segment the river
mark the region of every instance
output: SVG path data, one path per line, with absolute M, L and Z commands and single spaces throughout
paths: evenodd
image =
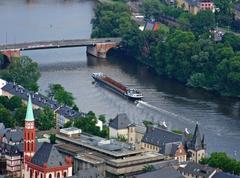
M 192 132 L 197 121 L 201 130 L 205 135 L 208 152 L 217 151 L 224 151 L 240 160 L 240 100 L 216 96 L 208 92 L 200 90 L 188 88 L 177 82 L 156 76 L 150 72 L 148 68 L 138 64 L 129 59 L 121 57 L 110 57 L 107 59 L 99 59 L 86 55 L 86 48 L 66 48 L 64 49 L 39 50 L 22 52 L 23 55 L 28 55 L 32 58 L 39 64 L 41 71 L 41 77 L 39 81 L 40 91 L 44 93 L 50 83 L 61 83 L 68 91 L 72 92 L 81 111 L 88 112 L 90 109 L 98 114 L 104 114 L 109 118 L 113 117 L 118 113 L 126 112 L 131 120 L 137 123 L 145 119 L 154 120 L 155 122 L 166 121 L 169 129 L 182 129 L 187 128 Z M 90 21 L 94 14 L 93 10 L 96 5 L 94 1 L 74 0 L 1 0 L 0 3 L 0 44 L 32 41 L 62 39 L 89 38 L 91 33 L 91 25 Z M 92 84 L 91 74 L 97 71 L 104 72 L 113 78 L 129 86 L 140 89 L 144 95 L 144 101 L 136 105 L 104 89 Z

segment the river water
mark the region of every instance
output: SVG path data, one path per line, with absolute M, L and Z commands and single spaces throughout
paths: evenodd
M 141 65 L 135 64 L 132 60 L 121 57 L 110 57 L 107 59 L 99 59 L 86 55 L 86 48 L 66 48 L 64 49 L 59 49 L 28 51 L 22 52 L 23 55 L 28 55 L 32 58 L 39 64 L 41 71 L 41 77 L 39 81 L 40 91 L 44 93 L 50 83 L 61 83 L 68 91 L 72 92 L 81 111 L 85 112 L 92 110 L 98 114 L 104 114 L 109 118 L 113 117 L 118 113 L 125 112 L 136 123 L 146 119 L 152 120 L 156 122 L 165 121 L 170 129 L 182 129 L 187 128 L 192 132 L 197 121 L 201 130 L 205 135 L 208 152 L 217 151 L 224 151 L 240 160 L 240 100 L 216 96 L 210 93 L 195 89 L 187 88 L 177 82 L 156 76 L 150 72 L 148 68 Z M 64 39 L 89 38 L 91 33 L 91 25 L 90 21 L 94 14 L 93 10 L 96 5 L 94 1 L 76 0 L 0 0 L 0 44 L 30 41 Z M 92 84 L 91 74 L 98 71 L 103 72 L 128 86 L 140 89 L 144 95 L 144 100 L 136 105 L 102 88 Z

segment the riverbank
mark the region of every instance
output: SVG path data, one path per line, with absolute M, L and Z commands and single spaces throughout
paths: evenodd
M 93 20 L 93 37 L 105 37 L 109 36 L 114 37 L 123 36 L 122 46 L 122 50 L 128 55 L 140 62 L 154 69 L 158 75 L 166 76 L 166 77 L 174 79 L 188 86 L 198 88 L 206 89 L 220 94 L 224 96 L 240 97 L 240 78 L 237 76 L 240 76 L 240 64 L 240 55 L 230 44 L 230 40 L 232 40 L 232 34 L 225 34 L 225 41 L 216 44 L 213 40 L 204 37 L 197 38 L 193 32 L 189 31 L 184 31 L 177 29 L 172 29 L 167 32 L 161 29 L 156 32 L 150 31 L 140 31 L 137 25 L 132 21 L 131 14 L 126 4 L 120 3 L 114 7 L 109 4 L 98 6 L 96 12 L 96 16 Z

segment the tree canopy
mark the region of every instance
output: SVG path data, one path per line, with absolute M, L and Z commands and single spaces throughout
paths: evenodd
M 239 161 L 228 156 L 226 153 L 222 152 L 213 152 L 209 158 L 205 158 L 201 160 L 201 164 L 208 164 L 209 166 L 222 169 L 224 172 L 228 172 L 232 174 L 240 175 L 240 161 Z
M 56 124 L 54 114 L 50 107 L 44 107 L 43 110 L 38 110 L 36 116 L 37 128 L 40 130 L 48 130 L 56 126 L 54 125 Z
M 13 58 L 10 64 L 6 69 L 1 71 L 0 74 L 3 79 L 8 81 L 15 82 L 20 85 L 21 85 L 26 88 L 33 91 L 38 91 L 38 87 L 37 82 L 40 77 L 40 72 L 37 63 L 32 61 L 32 59 L 26 56 L 20 56 L 22 57 L 14 58 Z
M 51 84 L 49 85 L 49 89 L 48 93 L 49 97 L 54 97 L 54 99 L 55 99 L 61 104 L 68 105 L 66 106 L 71 106 L 75 105 L 74 101 L 74 97 L 73 97 L 72 93 L 68 92 L 64 89 L 64 87 L 59 84 Z M 75 110 L 80 110 L 76 107 L 78 106 L 74 106 Z

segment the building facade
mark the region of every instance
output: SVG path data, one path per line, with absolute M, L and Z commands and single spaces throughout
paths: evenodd
M 215 10 L 215 8 L 214 3 L 210 0 L 176 0 L 177 6 L 182 8 L 187 11 L 193 14 L 197 14 L 199 11 L 204 10 L 210 10 L 214 12 Z
M 64 160 L 63 158 L 55 147 L 55 146 L 49 143 L 44 142 L 38 150 L 36 150 L 36 132 L 32 107 L 31 97 L 29 94 L 28 100 L 27 111 L 25 120 L 24 135 L 24 156 L 23 177 L 28 178 L 61 178 L 69 176 L 72 176 L 72 162 L 71 158 L 66 157 Z

